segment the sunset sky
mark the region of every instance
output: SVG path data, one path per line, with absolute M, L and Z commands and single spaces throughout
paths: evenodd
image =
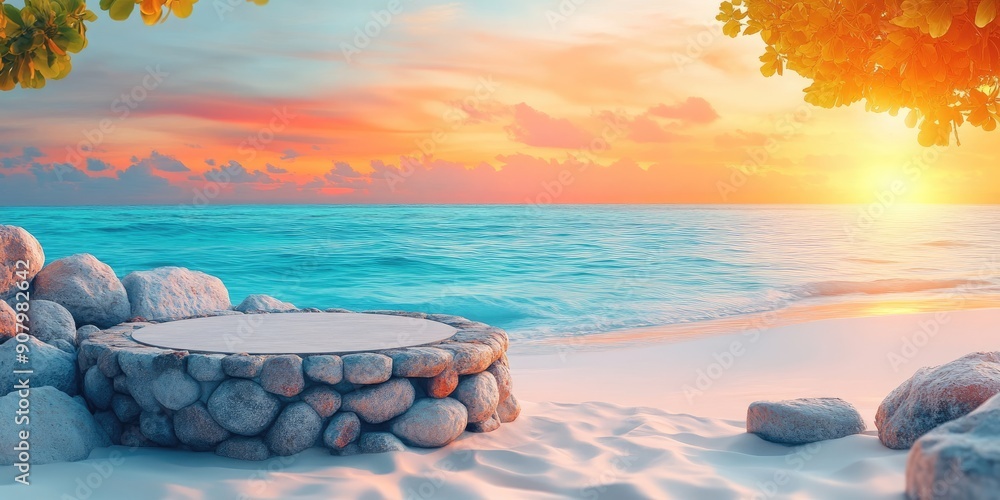
M 901 117 L 865 113 L 862 106 L 829 110 L 810 107 L 801 100 L 806 81 L 794 75 L 767 79 L 758 72 L 762 41 L 724 38 L 715 20 L 717 2 L 685 1 L 514 0 L 451 3 L 415 0 L 351 2 L 273 0 L 265 7 L 228 0 L 201 0 L 191 16 L 148 28 L 137 18 L 115 23 L 103 11 L 89 29 L 90 46 L 73 58 L 73 73 L 43 89 L 0 92 L 0 205 L 279 203 L 848 203 L 897 202 L 1000 203 L 997 136 L 965 127 L 961 147 L 931 150 L 920 147 Z M 372 11 L 398 10 L 378 25 Z M 357 35 L 367 27 L 375 35 L 366 41 Z

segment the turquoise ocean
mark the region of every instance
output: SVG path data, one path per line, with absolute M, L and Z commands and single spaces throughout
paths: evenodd
M 25 227 L 41 241 L 48 261 L 76 253 L 90 253 L 112 266 L 121 277 L 132 271 L 170 265 L 190 267 L 222 278 L 235 305 L 250 293 L 266 293 L 303 307 L 339 307 L 353 310 L 400 309 L 457 314 L 506 328 L 514 340 L 577 336 L 639 327 L 669 325 L 721 319 L 801 305 L 889 299 L 914 300 L 960 295 L 993 295 L 1000 291 L 1000 208 L 980 206 L 768 206 L 746 207 L 661 206 L 277 206 L 0 208 L 0 223 Z

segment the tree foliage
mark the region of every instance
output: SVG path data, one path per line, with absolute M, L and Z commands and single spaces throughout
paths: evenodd
M 919 128 L 918 140 L 923 146 L 947 145 L 964 122 L 990 132 L 997 128 L 1000 63 L 1000 22 L 996 21 L 998 0 L 730 0 L 722 3 L 718 19 L 724 23 L 723 31 L 727 36 L 758 35 L 765 43 L 765 53 L 760 57 L 762 75 L 769 77 L 790 70 L 812 81 L 804 90 L 806 102 L 821 107 L 847 106 L 863 100 L 868 111 L 895 114 L 907 109 L 906 125 Z
M 0 90 L 10 90 L 19 84 L 23 88 L 43 88 L 48 79 L 55 80 L 63 78 L 71 71 L 71 54 L 80 52 L 87 46 L 86 23 L 96 21 L 97 15 L 88 9 L 84 0 L 24 0 L 24 8 L 19 8 L 0 0 Z M 171 13 L 183 19 L 190 15 L 197 0 L 100 0 L 100 8 L 114 20 L 127 20 L 137 8 L 144 22 L 149 25 L 163 22 Z M 259 5 L 265 4 L 268 0 L 246 0 Z

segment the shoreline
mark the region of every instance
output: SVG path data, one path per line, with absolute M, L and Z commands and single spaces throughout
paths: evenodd
M 806 397 L 842 397 L 854 403 L 871 424 L 876 408 L 884 396 L 922 367 L 946 363 L 971 352 L 998 350 L 992 330 L 1000 320 L 1000 307 L 976 308 L 848 318 L 826 318 L 674 341 L 643 345 L 621 344 L 615 348 L 591 349 L 588 342 L 564 344 L 554 351 L 533 354 L 517 351 L 511 356 L 512 372 L 525 400 L 539 401 L 552 394 L 560 394 L 560 401 L 573 403 L 595 401 L 587 393 L 613 395 L 615 404 L 656 408 L 671 412 L 731 419 L 743 418 L 747 406 L 755 400 Z M 615 364 L 621 378 L 633 377 L 657 381 L 632 392 L 616 389 L 622 384 L 601 368 Z M 641 328 L 644 342 L 650 332 Z M 854 384 L 871 386 L 861 391 Z
M 956 293 L 944 298 L 888 299 L 875 296 L 869 300 L 819 304 L 797 303 L 781 309 L 708 320 L 624 329 L 574 336 L 563 336 L 538 339 L 519 339 L 511 344 L 511 352 L 521 355 L 528 355 L 576 350 L 603 350 L 694 341 L 709 337 L 722 336 L 756 330 L 761 331 L 804 324 L 824 320 L 859 319 L 927 313 L 955 312 L 985 309 L 1000 309 L 1000 294 L 964 294 Z

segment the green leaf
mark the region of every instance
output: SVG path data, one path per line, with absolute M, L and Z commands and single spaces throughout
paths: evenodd
M 3 4 L 4 13 L 8 19 L 23 28 L 24 26 L 24 22 L 22 19 L 19 9 L 9 4 Z
M 38 50 L 33 59 L 35 71 L 43 76 L 43 77 L 50 78 L 58 73 L 58 68 L 54 68 L 53 65 L 55 59 L 51 53 L 43 50 Z
M 78 53 L 85 47 L 86 43 L 85 38 L 81 36 L 77 30 L 73 28 L 64 26 L 59 29 L 59 35 L 57 39 L 57 43 L 59 47 L 68 52 Z
M 59 73 L 51 78 L 56 80 L 64 78 L 71 72 L 72 66 L 70 57 L 65 57 L 60 63 L 61 69 Z
M 22 35 L 17 38 L 12 42 L 10 46 L 10 50 L 11 54 L 17 55 L 22 54 L 32 48 L 34 44 L 32 37 Z
M 132 0 L 112 0 L 109 11 L 110 18 L 117 21 L 127 20 L 135 8 L 136 3 Z

